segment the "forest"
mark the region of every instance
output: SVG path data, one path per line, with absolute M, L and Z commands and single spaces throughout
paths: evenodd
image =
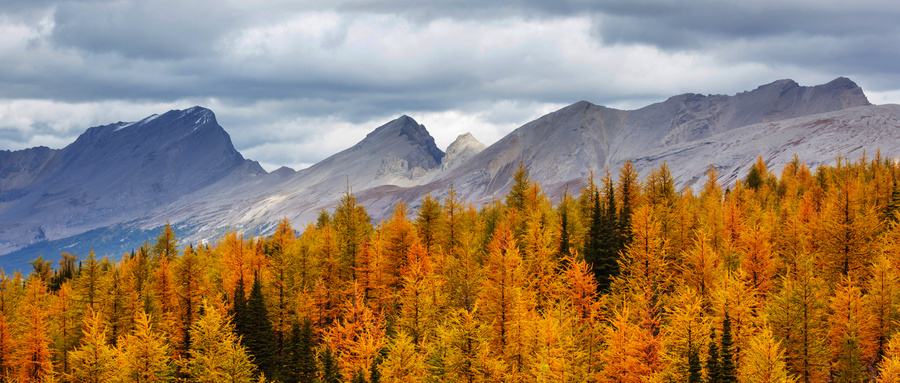
M 718 185 L 715 166 L 697 191 L 676 189 L 669 168 L 663 163 L 642 179 L 631 164 L 590 177 L 583 188 L 552 202 L 521 165 L 505 198 L 478 207 L 459 198 L 452 188 L 444 199 L 425 196 L 414 209 L 398 203 L 389 218 L 375 223 L 349 191 L 332 211 L 322 211 L 317 221 L 298 229 L 283 219 L 273 235 L 256 237 L 232 231 L 207 244 L 181 244 L 168 224 L 141 248 L 115 258 L 63 253 L 52 260 L 36 258 L 28 275 L 0 272 L 0 382 L 603 382 L 616 383 L 661 382 L 716 383 L 747 382 L 899 382 L 900 373 L 900 164 L 878 154 L 874 158 L 844 159 L 811 170 L 797 157 L 777 175 L 760 157 L 743 179 L 732 185 Z

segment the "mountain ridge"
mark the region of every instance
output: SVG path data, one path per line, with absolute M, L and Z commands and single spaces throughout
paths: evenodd
M 106 153 L 105 161 L 141 165 L 136 172 L 110 171 L 95 161 L 74 161 L 72 174 L 86 174 L 95 181 L 111 174 L 135 173 L 161 184 L 156 194 L 144 195 L 139 186 L 153 185 L 124 178 L 131 190 L 116 189 L 103 197 L 138 194 L 145 210 L 91 223 L 72 224 L 71 219 L 96 220 L 94 209 L 113 206 L 87 193 L 70 193 L 73 183 L 65 181 L 54 198 L 42 199 L 40 192 L 11 187 L 34 181 L 37 170 L 53 172 L 53 160 L 62 154 L 78 157 L 73 149 L 38 149 L 29 156 L 0 152 L 0 222 L 16 222 L 0 226 L 0 253 L 51 240 L 65 242 L 66 235 L 115 226 L 123 233 L 150 232 L 169 220 L 183 231 L 183 241 L 198 243 L 232 229 L 267 234 L 285 216 L 298 226 L 313 221 L 321 210 L 332 209 L 344 192 L 352 191 L 375 219 L 386 216 L 395 202 L 404 201 L 414 207 L 427 192 L 441 198 L 451 185 L 466 200 L 482 204 L 508 191 L 512 173 L 521 161 L 552 199 L 584 183 L 590 170 L 616 169 L 625 161 L 633 161 L 643 174 L 658 161 L 667 160 L 673 170 L 681 160 L 686 166 L 676 179 L 680 187 L 694 187 L 696 178 L 711 164 L 699 165 L 706 160 L 724 161 L 721 182 L 731 182 L 762 153 L 775 165 L 791 147 L 815 158 L 802 158 L 811 162 L 832 160 L 810 150 L 811 145 L 827 146 L 828 139 L 840 140 L 837 146 L 851 152 L 877 144 L 900 142 L 900 108 L 871 106 L 861 88 L 847 78 L 839 78 L 822 85 L 804 87 L 791 80 L 779 80 L 732 96 L 686 93 L 634 110 L 621 110 L 579 101 L 527 123 L 487 147 L 470 136 L 462 135 L 444 151 L 438 149 L 426 127 L 405 114 L 378 127 L 358 143 L 298 172 L 284 168 L 268 173 L 235 150 L 226 131 L 219 126 L 212 111 L 201 107 L 170 111 L 131 123 L 120 122 L 88 129 L 77 141 L 81 152 L 92 144 L 112 143 L 127 149 Z M 67 210 L 66 227 L 48 230 L 41 222 L 10 219 L 9 212 L 23 207 L 15 206 L 30 197 L 24 211 L 44 203 L 55 207 L 68 200 L 76 208 Z M 216 143 L 194 160 L 210 169 L 185 187 L 187 172 L 172 166 L 186 160 L 184 144 L 208 141 Z M 839 126 L 859 127 L 858 137 L 840 133 Z M 151 128 L 159 138 L 140 136 Z M 802 136 L 819 132 L 820 138 L 804 140 Z M 766 135 L 779 138 L 780 142 L 767 142 Z M 155 145 L 153 151 L 136 141 Z M 830 128 L 815 126 L 819 119 Z M 863 142 L 867 134 L 873 136 L 872 142 Z M 757 143 L 741 141 L 752 136 Z M 12 232 L 30 240 L 20 241 Z M 2 160 L 16 156 L 17 162 Z M 48 216 L 35 215 L 37 221 Z

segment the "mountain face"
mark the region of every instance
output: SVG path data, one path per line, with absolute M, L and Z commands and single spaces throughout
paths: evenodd
M 750 125 L 870 105 L 861 89 L 849 79 L 840 78 L 826 84 L 812 87 L 803 87 L 790 80 L 780 80 L 734 96 L 687 94 L 672 97 L 665 101 L 632 111 L 617 110 L 582 101 L 544 116 L 517 129 L 473 158 L 449 176 L 469 200 L 480 201 L 506 192 L 512 181 L 512 175 L 521 160 L 536 180 L 552 193 L 561 192 L 567 185 L 578 186 L 587 178 L 591 170 L 616 169 L 626 161 L 635 159 L 652 150 L 658 150 L 704 139 Z
M 135 123 L 119 123 L 91 128 L 65 149 L 35 148 L 17 152 L 0 151 L 0 253 L 16 252 L 0 258 L 0 267 L 8 259 L 31 260 L 41 253 L 51 256 L 63 249 L 81 254 L 105 240 L 111 243 L 108 252 L 118 255 L 150 237 L 167 221 L 171 221 L 183 243 L 199 243 L 233 229 L 256 233 L 271 233 L 278 221 L 287 216 L 297 229 L 314 220 L 321 210 L 331 210 L 345 192 L 352 191 L 375 220 L 387 216 L 396 202 L 403 201 L 415 208 L 427 192 L 441 198 L 451 186 L 466 200 L 478 204 L 503 195 L 511 185 L 512 174 L 521 162 L 553 201 L 567 188 L 578 190 L 592 171 L 615 170 L 629 160 L 644 177 L 655 166 L 667 161 L 679 188 L 698 188 L 711 163 L 715 165 L 722 185 L 742 177 L 760 154 L 771 169 L 778 170 L 796 154 L 808 164 L 831 163 L 838 154 L 852 159 L 879 149 L 888 157 L 900 153 L 900 105 L 870 106 L 862 90 L 849 79 L 839 78 L 826 84 L 806 88 L 790 80 L 781 80 L 733 96 L 685 94 L 635 110 L 618 110 L 581 101 L 529 122 L 487 148 L 470 134 L 462 135 L 443 153 L 425 128 L 406 115 L 373 130 L 363 141 L 299 172 L 284 168 L 267 174 L 255 162 L 243 159 L 211 111 L 198 107 L 151 116 Z
M 243 169 L 249 175 L 266 173 L 256 162 L 246 160 L 235 150 L 227 133 L 217 123 L 213 111 L 196 107 L 185 110 L 174 110 L 159 116 L 155 115 L 133 123 L 118 123 L 90 128 L 67 147 L 56 151 L 43 148 L 4 153 L 0 169 L 0 222 L 4 222 L 0 236 L 0 250 L 7 250 L 45 239 L 57 239 L 101 227 L 138 219 L 150 211 L 193 191 L 200 189 Z
M 466 133 L 457 137 L 455 141 L 448 146 L 445 156 L 441 164 L 443 172 L 449 170 L 459 165 L 464 163 L 477 154 L 484 150 L 486 146 L 475 138 L 471 133 Z
M 439 167 L 444 154 L 435 144 L 433 139 L 425 128 L 410 117 L 404 115 L 376 129 L 354 146 L 325 159 L 309 168 L 300 171 L 295 179 L 298 183 L 331 187 L 344 186 L 336 190 L 345 190 L 348 181 L 357 188 L 366 188 L 383 184 L 389 184 L 419 178 L 432 169 Z

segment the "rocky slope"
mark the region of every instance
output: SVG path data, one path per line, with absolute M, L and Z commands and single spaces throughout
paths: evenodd
M 0 223 L 0 252 L 7 252 L 38 241 L 59 239 L 94 229 L 139 219 L 149 212 L 183 196 L 239 173 L 249 176 L 266 174 L 256 162 L 246 160 L 235 150 L 227 133 L 217 124 L 213 111 L 196 107 L 185 110 L 174 110 L 159 116 L 155 115 L 134 123 L 118 123 L 90 128 L 73 143 L 58 151 L 41 148 L 6 153 L 0 164 Z
M 809 164 L 832 162 L 837 154 L 852 158 L 881 149 L 885 157 L 900 154 L 900 105 L 871 106 L 859 86 L 842 77 L 824 85 L 805 87 L 784 79 L 733 96 L 685 94 L 634 111 L 618 110 L 581 101 L 526 124 L 487 148 L 468 134 L 461 136 L 444 152 L 437 148 L 425 127 L 406 115 L 379 127 L 355 145 L 299 172 L 283 168 L 267 174 L 254 162 L 242 158 L 208 109 L 196 108 L 170 112 L 130 124 L 120 123 L 88 129 L 75 143 L 61 150 L 38 148 L 0 154 L 0 254 L 29 246 L 13 253 L 14 257 L 0 256 L 0 266 L 11 259 L 32 259 L 41 251 L 51 255 L 63 248 L 81 253 L 105 239 L 113 256 L 133 245 L 132 238 L 144 240 L 169 219 L 185 242 L 201 242 L 233 229 L 257 233 L 270 232 L 281 218 L 288 217 L 298 228 L 314 219 L 322 209 L 331 209 L 350 187 L 375 220 L 386 216 L 397 201 L 405 201 L 415 208 L 426 193 L 443 196 L 451 185 L 467 200 L 480 204 L 505 194 L 517 165 L 522 162 L 553 200 L 566 188 L 577 190 L 591 171 L 615 170 L 626 161 L 632 161 L 643 174 L 664 161 L 669 163 L 679 187 L 696 187 L 711 164 L 716 164 L 723 185 L 742 177 L 760 154 L 776 172 L 796 154 Z
M 770 122 L 870 105 L 861 89 L 849 79 L 839 78 L 824 85 L 804 87 L 791 80 L 780 80 L 734 96 L 687 94 L 672 97 L 665 101 L 632 111 L 617 110 L 582 101 L 548 114 L 519 128 L 486 149 L 443 179 L 453 181 L 469 200 L 482 201 L 505 193 L 512 181 L 511 176 L 521 161 L 551 194 L 559 193 L 568 185 L 576 186 L 585 180 L 591 170 L 616 169 L 626 161 L 642 157 L 644 153 L 702 140 L 739 128 L 759 123 Z

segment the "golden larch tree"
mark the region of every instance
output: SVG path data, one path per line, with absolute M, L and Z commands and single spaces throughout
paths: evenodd
M 84 333 L 79 347 L 69 353 L 70 363 L 70 372 L 65 375 L 67 381 L 72 382 L 97 383 L 113 381 L 119 378 L 120 371 L 117 350 L 107 345 L 107 327 L 103 322 L 101 313 L 89 311 L 84 321 Z

